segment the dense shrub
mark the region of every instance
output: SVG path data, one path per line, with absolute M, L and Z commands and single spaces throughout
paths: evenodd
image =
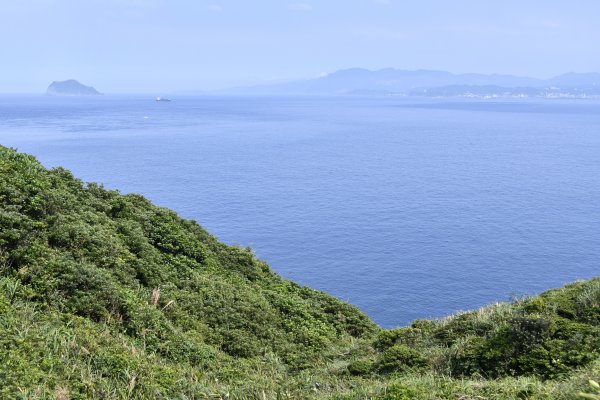
M 400 371 L 404 371 L 410 369 L 419 369 L 425 367 L 427 364 L 427 360 L 417 350 L 401 344 L 396 344 L 383 352 L 378 362 L 378 369 L 380 372 L 387 373 Z
M 350 363 L 347 368 L 348 371 L 351 375 L 360 376 L 368 375 L 372 373 L 374 369 L 374 363 L 372 360 L 364 359 L 359 359 L 361 360 L 356 360 Z

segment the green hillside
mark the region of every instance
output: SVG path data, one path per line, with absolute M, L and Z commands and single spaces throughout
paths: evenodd
M 295 284 L 276 275 L 248 249 L 223 245 L 193 221 L 185 220 L 137 195 L 123 195 L 94 184 L 84 184 L 62 168 L 47 170 L 32 157 L 0 146 L 0 399 L 226 399 L 324 398 L 453 399 L 574 399 L 578 390 L 584 390 L 588 379 L 600 376 L 600 279 L 577 283 L 511 304 L 501 304 L 435 321 L 416 321 L 409 327 L 382 331 L 359 310 L 324 293 Z

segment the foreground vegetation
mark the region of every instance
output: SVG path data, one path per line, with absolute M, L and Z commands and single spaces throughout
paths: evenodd
M 357 309 L 326 294 L 303 287 L 277 276 L 248 249 L 223 245 L 194 222 L 179 218 L 174 212 L 153 205 L 139 195 L 123 195 L 94 184 L 84 184 L 62 168 L 46 170 L 34 158 L 0 146 L 0 398 L 47 399 L 220 399 L 325 398 L 348 399 L 378 398 L 395 399 L 576 399 L 579 391 L 588 392 L 588 379 L 600 376 L 600 279 L 574 283 L 529 299 L 492 306 L 440 320 L 415 322 L 409 327 L 383 331 Z

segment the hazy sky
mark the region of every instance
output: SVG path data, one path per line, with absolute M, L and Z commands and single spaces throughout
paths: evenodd
M 0 0 L 0 92 L 43 92 L 51 81 L 75 78 L 104 92 L 164 92 L 189 89 L 208 89 L 313 77 L 339 69 L 351 67 L 449 70 L 453 72 L 507 73 L 541 77 L 572 71 L 581 72 L 600 71 L 600 0 L 501 0 L 413 0 L 93 0 Z

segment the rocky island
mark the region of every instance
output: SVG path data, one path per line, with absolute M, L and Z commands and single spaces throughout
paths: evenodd
M 95 88 L 90 86 L 86 86 L 82 84 L 76 80 L 70 79 L 72 80 L 59 81 L 55 81 L 51 83 L 47 89 L 46 94 L 54 96 L 80 96 L 101 95 L 102 93 L 98 92 Z

